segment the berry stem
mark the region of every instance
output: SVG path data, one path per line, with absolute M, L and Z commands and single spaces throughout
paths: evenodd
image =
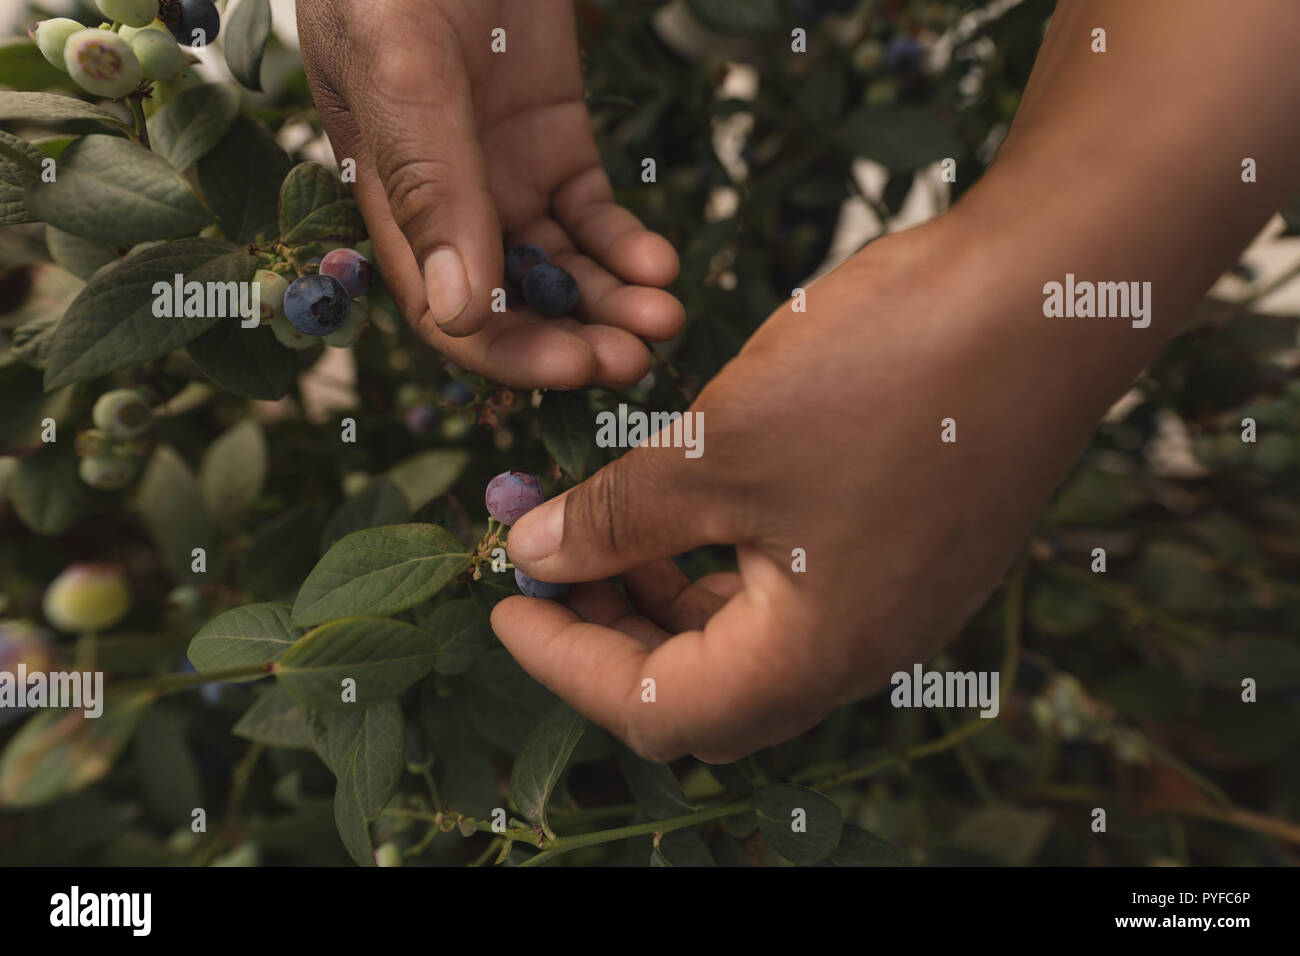
M 128 98 L 135 125 L 136 139 L 147 149 L 152 149 L 151 145 L 144 112 L 142 98 L 136 93 L 132 93 Z

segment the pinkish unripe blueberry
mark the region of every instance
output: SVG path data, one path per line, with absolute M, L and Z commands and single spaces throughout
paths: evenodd
M 120 490 L 132 482 L 138 475 L 140 468 L 139 459 L 115 452 L 103 452 L 80 459 L 79 467 L 79 476 L 88 486 L 101 490 L 111 491 Z
M 534 474 L 511 470 L 497 475 L 487 485 L 485 496 L 486 505 L 490 515 L 502 524 L 513 525 L 528 512 L 542 503 L 544 499 L 540 481 Z
M 319 274 L 332 276 L 340 282 L 354 300 L 366 295 L 373 278 L 373 269 L 370 263 L 356 251 L 348 248 L 340 248 L 329 252 L 323 257 L 319 267 Z
M 149 431 L 153 424 L 152 413 L 147 403 L 139 392 L 131 389 L 119 389 L 104 394 L 96 402 L 92 415 L 95 426 L 114 439 L 130 439 L 139 437 Z
M 76 564 L 68 567 L 51 582 L 44 595 L 43 606 L 46 620 L 58 630 L 74 633 L 103 631 L 116 623 L 130 610 L 131 596 L 122 567 L 109 564 Z

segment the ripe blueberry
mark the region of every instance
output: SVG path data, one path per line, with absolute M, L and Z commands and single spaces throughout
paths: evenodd
M 906 34 L 897 34 L 890 40 L 886 50 L 885 61 L 886 69 L 896 74 L 910 75 L 920 72 L 924 59 L 924 50 L 914 38 Z
M 131 439 L 143 435 L 152 427 L 153 421 L 150 408 L 140 393 L 130 389 L 118 389 L 103 394 L 96 402 L 92 414 L 95 427 L 102 430 L 112 439 Z
M 440 392 L 441 398 L 445 401 L 458 406 L 469 404 L 474 398 L 474 392 L 462 382 L 454 381 L 444 385 Z
M 549 600 L 557 600 L 565 595 L 570 588 L 570 584 L 558 584 L 539 581 L 530 577 L 522 571 L 516 568 L 515 573 L 516 582 L 520 590 L 525 596 Z
M 352 298 L 356 299 L 365 295 L 370 286 L 373 276 L 373 268 L 367 260 L 354 250 L 345 248 L 331 251 L 323 257 L 319 267 L 319 274 L 332 276 L 340 282 Z
M 128 43 L 141 65 L 143 77 L 148 80 L 165 81 L 175 79 L 186 66 L 186 56 L 170 34 L 159 30 L 141 29 L 128 39 Z
M 497 475 L 487 485 L 485 496 L 486 505 L 490 515 L 502 524 L 513 525 L 529 511 L 541 504 L 544 499 L 539 479 L 534 475 L 520 471 L 511 470 Z
M 505 258 L 506 277 L 508 282 L 518 288 L 522 284 L 525 274 L 535 266 L 546 264 L 550 262 L 544 251 L 535 245 L 529 244 L 522 244 L 510 249 Z
M 333 276 L 317 275 L 306 275 L 293 281 L 286 292 L 284 300 L 285 315 L 295 328 L 308 335 L 323 336 L 338 330 L 348 318 L 352 303 L 346 289 Z
M 76 21 L 68 18 L 54 18 L 37 22 L 35 29 L 29 32 L 29 36 L 35 41 L 43 56 L 54 66 L 65 72 L 69 72 L 65 61 L 65 48 L 67 41 L 72 35 L 85 29 L 83 25 Z
M 201 47 L 209 45 L 218 37 L 220 28 L 220 15 L 212 0 L 175 0 L 162 6 L 162 19 L 180 45 Z
M 123 569 L 119 566 L 107 564 L 75 564 L 67 567 L 51 583 L 44 594 L 43 607 L 46 619 L 59 630 L 72 633 L 104 630 L 118 622 L 131 607 L 131 596 Z
M 96 5 L 105 18 L 135 28 L 143 27 L 153 21 L 159 10 L 157 0 L 96 0 Z
M 348 315 L 343 324 L 334 332 L 324 336 L 324 340 L 328 345 L 339 348 L 349 348 L 356 344 L 364 333 L 369 324 L 367 305 L 364 300 L 355 300 L 350 303 Z
M 569 314 L 579 301 L 579 291 L 575 279 L 566 271 L 552 264 L 546 263 L 529 268 L 522 281 L 523 296 L 528 305 L 545 315 L 553 317 Z
M 72 79 L 85 90 L 95 95 L 115 99 L 124 96 L 134 90 L 142 79 L 142 69 L 138 59 L 125 40 L 109 30 L 85 29 L 70 36 L 64 48 L 65 63 Z

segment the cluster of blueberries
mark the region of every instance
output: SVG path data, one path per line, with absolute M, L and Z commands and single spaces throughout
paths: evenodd
M 216 39 L 220 29 L 220 14 L 212 0 L 104 0 L 94 0 L 99 11 L 110 22 L 101 28 L 88 28 L 71 18 L 54 18 L 39 22 L 29 34 L 50 64 L 69 74 L 80 87 L 97 96 L 120 98 L 135 90 L 142 81 L 167 81 L 179 78 L 188 61 L 180 46 L 204 46 Z
M 539 478 L 526 472 L 511 470 L 495 476 L 486 486 L 485 501 L 489 513 L 497 522 L 510 527 L 531 510 L 541 504 L 544 499 Z M 555 584 L 536 580 L 516 568 L 515 573 L 516 582 L 521 592 L 528 597 L 557 600 L 569 591 L 569 584 Z
M 576 280 L 569 272 L 551 263 L 543 250 L 533 244 L 520 244 L 506 253 L 505 268 L 507 281 L 519 291 L 528 305 L 544 315 L 554 317 L 570 314 L 579 301 L 579 292 Z
M 102 490 L 121 490 L 138 477 L 148 452 L 148 433 L 152 430 L 154 422 L 150 405 L 139 391 L 132 389 L 115 389 L 104 394 L 96 401 L 92 414 L 94 427 L 78 434 L 77 450 L 80 457 L 79 474 L 87 485 Z
M 336 347 L 349 347 L 357 341 L 368 323 L 366 306 L 363 298 L 370 286 L 374 273 L 370 262 L 355 249 L 341 248 L 330 251 L 319 261 L 318 270 L 290 281 L 270 270 L 259 270 L 254 279 L 259 285 L 263 319 L 269 319 L 272 330 L 282 344 L 295 349 L 309 348 L 319 338 Z

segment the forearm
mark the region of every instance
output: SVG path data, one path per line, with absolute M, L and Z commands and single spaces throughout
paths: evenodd
M 988 174 L 949 215 L 963 240 L 959 254 L 971 285 L 967 294 L 987 295 L 1004 306 L 995 326 L 983 334 L 1041 360 L 1075 368 L 1095 386 L 1096 401 L 1122 387 L 1178 331 L 1196 301 L 1275 210 L 1300 188 L 1300 127 L 1294 120 L 1300 101 L 1300 72 L 1294 68 L 1294 45 L 1300 33 L 1300 5 L 1291 0 L 1254 0 L 1248 14 L 1229 0 L 1061 0 L 1014 126 Z M 1151 326 L 1138 329 L 1122 318 L 1045 317 L 1043 285 L 1066 280 L 1067 273 L 1092 282 L 1151 282 Z M 1093 29 L 1106 29 L 1107 53 L 1092 52 Z M 1256 161 L 1258 182 L 1242 182 L 1244 159 Z

